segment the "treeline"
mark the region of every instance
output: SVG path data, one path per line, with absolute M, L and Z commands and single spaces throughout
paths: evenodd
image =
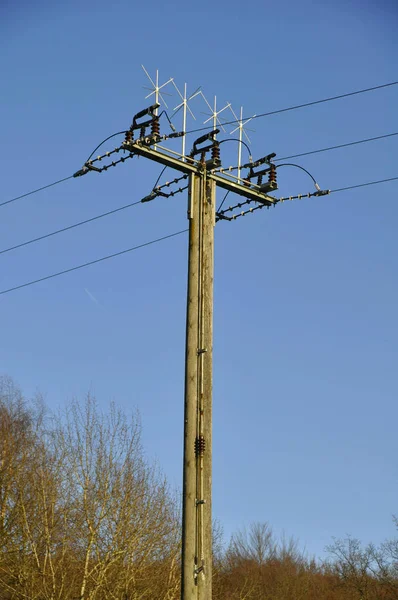
M 129 418 L 113 404 L 104 415 L 90 396 L 82 403 L 74 402 L 58 417 L 49 414 L 40 399 L 28 404 L 10 379 L 3 377 L 0 381 L 0 600 L 178 600 L 180 592 L 180 549 L 181 527 L 180 500 L 170 490 L 162 473 L 146 459 L 141 443 L 140 421 L 136 414 Z M 329 549 L 330 559 L 326 564 L 310 560 L 302 553 L 294 540 L 276 540 L 267 524 L 253 524 L 249 530 L 235 533 L 225 549 L 219 527 L 214 528 L 214 600 L 398 600 L 398 539 L 379 546 L 362 547 L 357 540 L 349 539 L 335 542 Z
M 398 600 L 398 539 L 392 540 L 378 547 L 371 545 L 363 547 L 359 541 L 352 538 L 336 541 L 328 548 L 330 560 L 321 563 L 307 558 L 305 554 L 299 550 L 297 542 L 293 539 L 276 541 L 268 525 L 255 523 L 246 531 L 233 535 L 228 548 L 216 563 L 216 574 L 214 600 Z

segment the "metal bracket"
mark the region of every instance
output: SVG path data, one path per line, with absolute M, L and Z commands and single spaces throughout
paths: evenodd
M 79 177 L 84 175 L 90 171 L 95 171 L 101 173 L 102 170 L 100 168 L 96 167 L 95 167 L 88 162 L 89 163 L 85 163 L 83 167 L 72 176 L 75 177 Z
M 216 134 L 220 133 L 220 129 L 214 129 L 214 130 L 200 137 L 194 142 L 190 157 L 193 158 L 198 154 L 203 154 L 212 149 L 214 145 L 215 139 Z M 198 146 L 206 141 L 210 141 L 209 145 L 198 148 Z
M 138 113 L 133 117 L 133 121 L 131 126 L 130 131 L 133 131 L 138 129 L 145 128 L 152 124 L 153 120 L 159 117 L 154 113 L 160 106 L 159 102 L 155 104 L 144 109 Z M 137 120 L 140 119 L 147 115 L 151 118 L 138 124 Z
M 207 352 L 207 349 L 197 349 L 197 354 L 198 356 Z
M 203 572 L 204 575 L 204 567 L 203 565 L 202 566 L 195 568 L 194 573 L 194 574 L 196 578 L 198 574 L 202 572 Z

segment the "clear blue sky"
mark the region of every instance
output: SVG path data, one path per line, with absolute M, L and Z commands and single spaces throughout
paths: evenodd
M 398 511 L 397 360 L 397 181 L 324 197 L 287 203 L 231 223 L 218 223 L 216 230 L 214 377 L 214 514 L 223 524 L 226 535 L 253 520 L 267 520 L 277 532 L 297 536 L 310 553 L 321 556 L 331 537 L 349 533 L 375 543 L 394 533 L 390 515 Z M 144 64 L 153 76 L 158 67 L 161 81 L 173 76 L 180 87 L 187 81 L 190 92 L 200 85 L 209 100 L 216 93 L 219 106 L 228 101 L 248 116 L 396 80 L 398 7 L 393 1 L 265 2 L 136 2 L 126 0 L 62 3 L 39 0 L 2 3 L 0 10 L 1 117 L 0 122 L 1 202 L 75 172 L 102 138 L 128 127 L 134 113 L 146 106 Z M 0 372 L 10 374 L 29 396 L 40 388 L 52 408 L 92 390 L 103 407 L 111 399 L 141 411 L 146 452 L 160 462 L 172 485 L 181 485 L 187 238 L 181 237 L 0 297 Z M 0 286 L 2 290 L 186 227 L 186 197 L 178 196 L 133 208 L 42 242 L 0 256 Z M 137 200 L 149 192 L 160 170 L 155 164 L 136 159 L 106 173 L 86 175 L 0 208 L 0 249 Z M 252 150 L 254 158 L 274 151 L 283 156 L 397 131 L 398 85 L 383 90 L 253 121 Z M 323 187 L 334 188 L 397 176 L 398 136 L 385 140 L 297 159 Z M 311 180 L 298 170 L 285 168 L 278 172 L 281 195 L 312 191 Z M 236 164 L 236 149 L 233 143 L 222 146 L 224 165 Z M 193 104 L 199 126 L 206 117 L 200 102 Z

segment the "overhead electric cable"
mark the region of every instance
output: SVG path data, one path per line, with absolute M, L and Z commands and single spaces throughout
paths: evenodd
M 221 140 L 219 143 L 220 145 L 227 142 L 235 142 L 239 143 L 244 146 L 245 146 L 248 152 L 249 158 L 250 161 L 252 158 L 251 152 L 250 148 L 246 142 L 237 138 L 228 138 L 224 140 Z
M 293 155 L 282 157 L 275 159 L 275 162 L 320 153 L 342 148 L 357 145 L 388 138 L 398 135 L 398 132 L 391 133 L 346 143 L 340 144 Z M 41 191 L 73 178 L 73 175 L 72 175 L 29 192 L 6 201 L 0 204 L 0 207 Z M 239 168 L 238 166 L 230 168 L 230 170 L 235 170 Z M 112 135 L 117 135 L 125 132 L 120 132 L 117 134 Z M 225 168 L 224 171 L 228 171 L 228 168 Z M 158 180 L 154 187 L 156 187 Z
M 73 175 L 67 177 L 54 182 L 36 189 L 6 201 L 0 203 L 0 207 L 6 205 L 15 201 L 36 193 L 59 184 L 73 178 Z
M 161 171 L 152 189 L 154 190 L 158 184 L 162 176 L 167 168 L 167 166 L 164 166 Z
M 379 184 L 392 181 L 398 180 L 398 177 L 391 177 L 393 178 L 388 178 L 380 180 L 368 182 L 366 183 L 349 186 L 344 187 L 331 190 L 330 189 L 330 193 L 340 192 L 353 189 Z
M 314 154 L 320 153 L 342 148 L 356 145 L 366 143 L 373 141 L 384 139 L 398 135 L 398 131 L 393 133 L 386 134 L 379 136 L 373 137 L 337 145 L 306 152 L 288 156 L 283 157 L 275 159 L 275 162 Z
M 184 229 L 173 233 L 127 249 L 84 263 L 62 271 L 60 271 L 32 281 L 0 291 L 0 295 L 6 294 L 19 289 L 33 285 L 46 280 L 50 279 L 75 271 L 119 256 L 154 244 L 177 236 L 188 231 L 188 229 Z
M 279 168 L 287 166 L 294 167 L 299 169 L 303 171 L 311 178 L 314 183 L 315 187 L 318 189 L 320 189 L 315 179 L 311 173 L 306 169 L 300 165 L 295 164 L 291 163 L 284 163 L 276 166 L 276 168 Z
M 48 238 L 61 233 L 94 221 L 113 214 L 126 209 L 137 205 L 141 203 L 141 200 L 117 208 L 76 223 L 40 236 L 2 250 L 0 250 L 0 255 L 11 251 L 28 245 Z
M 221 209 L 227 197 L 230 192 L 229 189 L 225 194 L 223 199 L 218 209 L 217 210 L 218 213 Z
M 112 134 L 103 140 L 92 152 L 86 161 L 87 162 L 91 159 L 94 154 L 104 143 L 110 139 L 111 139 L 116 136 L 121 135 L 126 133 L 126 131 L 121 131 L 113 134 Z
M 236 119 L 222 123 L 223 126 L 236 124 L 248 119 L 252 120 L 299 109 L 344 98 L 369 92 L 393 86 L 398 84 L 398 81 L 392 82 L 355 91 L 326 98 L 292 106 L 276 110 L 253 115 L 249 117 L 242 117 L 242 119 Z M 213 128 L 210 126 L 206 126 L 204 127 L 198 128 L 187 131 L 186 134 L 199 132 Z
M 26 193 L 13 198 L 4 202 L 0 203 L 0 207 L 6 205 L 23 198 L 59 184 L 75 177 L 72 175 L 69 176 L 51 183 Z M 104 139 L 93 151 L 90 155 L 86 162 L 88 162 L 99 147 L 104 143 L 113 137 L 126 133 L 125 131 L 121 131 L 113 134 Z
M 108 211 L 65 227 L 31 239 L 9 247 L 2 250 L 0 250 L 0 255 L 48 238 L 67 231 L 81 226 L 100 219 L 111 215 L 131 207 L 141 204 L 144 200 L 139 200 Z M 161 172 L 154 185 L 153 190 L 155 189 L 163 173 L 167 167 L 164 167 Z M 166 183 L 169 186 L 176 181 Z M 186 176 L 182 177 L 186 179 Z
M 151 241 L 124 250 L 92 261 L 87 262 L 82 264 L 29 282 L 4 290 L 0 291 L 0 295 L 2 295 L 19 289 L 30 286 L 43 281 L 92 265 L 130 252 L 182 234 L 188 231 L 188 228 Z M 394 181 L 398 180 L 398 176 L 396 177 L 388 178 L 356 185 L 333 189 L 328 192 L 330 193 L 335 193 L 358 188 L 368 186 Z

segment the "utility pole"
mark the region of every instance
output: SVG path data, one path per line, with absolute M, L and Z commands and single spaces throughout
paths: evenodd
M 160 144 L 163 140 L 183 136 L 184 132 L 160 136 L 158 108 L 157 103 L 137 113 L 122 145 L 111 152 L 86 162 L 83 167 L 75 176 L 81 176 L 90 171 L 102 172 L 134 156 L 142 156 L 175 170 L 182 172 L 183 176 L 162 186 L 155 187 L 141 202 L 148 202 L 159 196 L 167 197 L 176 193 L 163 191 L 164 187 L 189 177 L 188 211 L 189 235 L 185 377 L 184 422 L 182 555 L 181 600 L 212 600 L 212 374 L 213 318 L 214 240 L 214 227 L 217 220 L 231 220 L 236 217 L 226 215 L 233 207 L 216 213 L 216 186 L 244 197 L 244 201 L 237 206 L 256 202 L 256 208 L 273 205 L 278 201 L 267 194 L 269 189 L 276 189 L 276 184 L 262 186 L 251 183 L 251 178 L 258 175 L 251 169 L 245 181 L 231 175 L 225 176 L 220 167 L 220 143 L 215 139 L 220 130 L 215 129 L 196 140 L 188 157 L 170 150 Z M 103 166 L 97 166 L 98 162 L 120 151 L 127 151 L 128 155 Z M 274 173 L 269 162 L 271 157 L 266 157 L 257 164 L 267 163 L 267 171 Z M 140 133 L 138 139 L 133 139 L 136 131 Z
M 155 125 L 155 135 L 146 135 L 137 121 L 148 113 L 155 120 L 154 107 L 149 108 L 134 117 L 133 129 L 140 129 L 140 139 L 134 140 L 129 137 L 121 147 L 132 154 L 139 155 L 184 173 L 189 180 L 188 208 L 189 236 L 185 378 L 184 425 L 182 553 L 181 600 L 212 600 L 212 373 L 213 317 L 214 239 L 214 226 L 218 219 L 232 220 L 223 213 L 216 214 L 216 186 L 244 197 L 243 205 L 255 201 L 259 207 L 271 206 L 278 201 L 266 193 L 269 188 L 276 189 L 276 184 L 267 184 L 264 189 L 250 181 L 250 173 L 245 184 L 235 178 L 227 178 L 218 174 L 221 163 L 219 143 L 216 139 L 219 129 L 214 130 L 196 140 L 189 156 L 178 155 L 159 144 L 161 138 Z M 150 201 L 159 195 L 168 196 L 156 187 L 143 201 Z M 268 163 L 271 158 L 267 157 L 260 163 L 267 162 L 267 171 L 272 170 Z M 143 123 L 147 126 L 151 125 L 151 119 Z M 174 133 L 167 137 L 178 136 Z
M 254 161 L 249 154 L 249 163 L 241 165 L 239 152 L 238 176 L 231 175 L 233 168 L 221 169 L 220 142 L 215 138 L 220 131 L 216 127 L 218 114 L 215 103 L 213 113 L 213 130 L 194 141 L 190 155 L 185 155 L 185 139 L 182 154 L 161 145 L 164 140 L 185 136 L 187 100 L 185 87 L 182 105 L 184 130 L 178 133 L 168 117 L 172 133 L 161 135 L 157 102 L 136 114 L 121 146 L 99 157 L 86 161 L 82 169 L 75 173 L 75 178 L 91 171 L 102 172 L 134 156 L 141 156 L 183 173 L 181 177 L 154 188 L 141 202 L 148 202 L 159 196 L 168 197 L 184 190 L 184 187 L 168 192 L 164 189 L 189 177 L 188 211 L 189 235 L 185 377 L 184 424 L 182 555 L 181 600 L 212 600 L 212 366 L 213 330 L 214 228 L 218 220 L 230 221 L 263 208 L 269 208 L 281 201 L 304 197 L 302 195 L 276 199 L 267 193 L 276 190 L 276 168 L 273 153 Z M 221 211 L 215 207 L 217 186 L 242 197 L 242 201 Z M 96 166 L 99 162 L 121 151 L 129 153 L 103 166 Z M 317 191 L 306 196 L 327 195 L 328 190 L 322 191 L 313 179 Z M 157 101 L 161 95 L 157 77 L 153 92 Z M 244 123 L 241 111 L 239 140 L 241 146 Z M 249 169 L 244 178 L 240 176 L 241 169 Z M 202 93 L 197 91 L 191 97 Z
M 215 212 L 215 183 L 207 177 L 205 168 L 201 174 L 191 176 L 190 181 L 188 215 L 189 223 L 189 245 L 187 306 L 184 428 L 182 568 L 182 600 L 210 600 L 212 596 L 212 533 L 211 502 L 212 456 L 211 449 L 212 427 L 212 359 L 214 240 Z

